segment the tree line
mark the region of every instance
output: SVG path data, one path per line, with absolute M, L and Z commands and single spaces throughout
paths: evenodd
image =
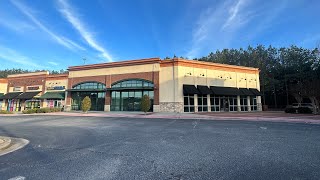
M 224 49 L 220 51 L 212 52 L 208 55 L 200 58 L 195 58 L 194 60 L 243 66 L 259 68 L 260 70 L 260 88 L 263 95 L 262 100 L 263 105 L 267 105 L 272 108 L 283 108 L 293 103 L 313 103 L 314 105 L 319 107 L 320 95 L 320 52 L 318 48 L 310 49 L 294 46 L 277 48 L 272 46 L 266 47 L 262 45 L 259 45 L 255 47 L 250 46 L 245 49 L 242 48 L 238 49 Z

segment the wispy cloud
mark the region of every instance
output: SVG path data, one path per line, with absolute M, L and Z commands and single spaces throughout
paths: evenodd
M 45 69 L 48 67 L 40 65 L 36 63 L 31 59 L 30 58 L 23 55 L 22 55 L 14 50 L 11 49 L 6 47 L 0 46 L 0 59 L 3 60 L 13 63 L 18 63 L 16 64 L 24 65 L 25 67 L 34 68 L 38 68 Z
M 77 15 L 74 10 L 68 2 L 64 0 L 59 0 L 59 10 L 65 19 L 66 18 L 72 25 L 80 34 L 85 41 L 94 49 L 100 52 L 101 53 L 101 57 L 105 58 L 109 61 L 112 61 L 112 57 L 109 52 L 100 45 L 95 39 L 95 38 L 91 32 L 86 28 L 85 27 L 84 23 L 81 21 Z
M 6 17 L 2 17 L 4 16 L 0 17 L 0 26 L 2 26 L 9 29 L 13 30 L 17 32 L 25 32 L 27 30 L 34 30 L 35 28 L 34 26 L 26 22 L 15 19 L 9 19 Z
M 25 15 L 36 25 L 42 30 L 48 34 L 49 34 L 51 38 L 52 38 L 58 43 L 72 50 L 78 49 L 80 50 L 84 50 L 86 49 L 76 43 L 62 36 L 60 36 L 56 34 L 53 32 L 37 19 L 32 12 L 34 11 L 28 7 L 20 2 L 16 0 L 11 0 L 12 4 L 16 7 Z
M 190 58 L 199 57 L 200 53 L 204 51 L 212 51 L 215 49 L 227 47 L 229 46 L 231 41 L 234 39 L 234 35 L 239 32 L 240 29 L 252 21 L 256 16 L 257 11 L 250 9 L 251 1 L 249 0 L 241 0 L 235 1 L 231 0 L 227 0 L 222 2 L 219 4 L 214 4 L 214 6 L 208 8 L 201 13 L 193 29 L 191 47 L 186 56 Z
M 59 64 L 56 62 L 50 61 L 47 63 L 54 66 L 58 66 Z
M 234 4 L 234 5 L 230 7 L 229 12 L 229 16 L 225 23 L 223 24 L 222 29 L 226 29 L 225 28 L 234 24 L 237 23 L 243 23 L 242 20 L 244 19 L 239 19 L 240 16 L 241 18 L 240 10 L 241 12 L 241 10 L 246 4 L 247 3 L 246 0 L 237 0 L 239 1 Z M 238 19 L 238 22 L 237 21 Z

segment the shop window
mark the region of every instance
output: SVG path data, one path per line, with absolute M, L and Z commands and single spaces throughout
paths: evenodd
M 219 112 L 220 110 L 220 97 L 210 97 L 210 101 L 211 109 L 212 112 Z
M 240 96 L 240 105 L 241 111 L 248 111 L 248 104 L 247 97 L 245 96 Z
M 82 83 L 77 85 L 72 88 L 75 89 L 83 89 L 98 90 L 103 90 L 107 87 L 103 84 L 98 82 L 84 82 L 86 83 Z
M 208 111 L 207 96 L 208 95 L 198 95 L 198 112 L 206 112 Z
M 121 88 L 134 87 L 138 88 L 147 87 L 154 87 L 154 84 L 151 82 L 145 80 L 141 80 L 137 79 L 139 80 L 133 79 L 135 80 L 127 80 L 119 82 L 116 83 L 111 86 L 113 88 Z
M 194 112 L 194 95 L 184 95 L 184 112 Z
M 234 112 L 237 111 L 237 105 L 238 107 L 237 101 L 237 97 L 236 96 L 232 96 L 230 97 L 229 98 L 229 110 L 230 112 Z
M 252 96 L 251 95 L 250 100 L 251 111 L 257 111 L 257 97 L 256 96 Z

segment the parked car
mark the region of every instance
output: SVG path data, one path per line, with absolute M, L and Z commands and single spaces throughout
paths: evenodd
M 290 106 L 286 107 L 285 112 L 288 113 L 302 113 L 304 114 L 313 113 L 313 111 L 314 109 L 312 104 L 310 103 L 294 103 Z

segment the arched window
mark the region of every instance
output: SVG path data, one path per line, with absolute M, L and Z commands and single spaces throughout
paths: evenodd
M 98 82 L 83 82 L 85 83 L 78 84 L 74 86 L 73 85 L 73 89 L 84 89 L 99 90 L 103 90 L 107 87 L 103 84 Z
M 136 88 L 134 87 L 138 88 L 149 87 L 154 87 L 154 84 L 151 82 L 146 80 L 138 79 L 132 79 L 130 80 L 126 80 L 119 82 L 114 83 L 112 86 L 112 88 L 133 88 L 131 87 Z

